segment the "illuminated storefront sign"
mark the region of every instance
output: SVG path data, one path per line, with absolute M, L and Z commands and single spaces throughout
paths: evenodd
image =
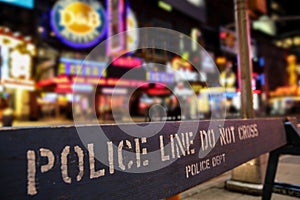
M 231 72 L 226 71 L 222 71 L 224 72 L 221 72 L 220 76 L 220 80 L 219 80 L 221 85 L 224 87 L 228 88 L 229 87 L 234 87 L 235 85 L 236 80 L 236 76 L 234 72 L 230 71 Z
M 73 84 L 72 87 L 73 92 L 91 92 L 93 90 L 93 86 L 89 84 Z
M 12 78 L 19 79 L 23 78 L 26 79 L 30 79 L 31 73 L 30 71 L 31 67 L 31 58 L 30 54 L 20 52 L 19 50 L 15 50 L 10 53 L 11 64 L 11 68 L 10 73 Z
M 47 86 L 55 84 L 60 85 L 66 85 L 77 84 L 81 84 L 96 85 L 94 86 L 101 85 L 105 85 L 106 83 L 106 79 L 97 77 L 91 77 L 75 76 L 71 78 L 68 77 L 64 75 L 60 75 L 60 76 L 46 80 L 43 80 L 37 83 L 37 86 L 40 87 Z
M 19 39 L 14 37 L 14 34 L 9 34 L 9 31 L 6 32 L 8 33 L 0 34 L 1 60 L 2 60 L 1 67 L 1 81 L 6 88 L 15 88 L 29 90 L 34 90 L 34 81 L 32 80 L 31 73 L 33 56 L 35 55 L 35 46 L 32 44 Z
M 118 34 L 120 33 L 124 31 L 125 31 L 125 11 L 124 0 L 107 0 L 107 5 L 108 13 L 107 11 L 108 23 L 108 38 L 110 38 L 107 42 L 107 55 L 117 55 L 119 54 L 126 49 L 126 45 L 125 40 L 126 34 Z
M 5 78 L 9 78 L 9 54 L 10 52 L 9 47 L 3 45 L 3 44 L 0 46 L 1 48 L 1 59 L 2 63 L 1 68 L 1 79 L 3 80 Z
M 114 59 L 112 63 L 113 66 L 123 67 L 134 68 L 141 67 L 142 63 L 143 63 L 142 59 L 134 57 L 120 57 L 115 59 Z
M 55 92 L 58 93 L 88 93 L 93 91 L 93 86 L 89 84 L 79 84 L 75 83 L 77 84 L 58 84 L 56 88 L 55 87 Z
M 138 47 L 139 39 L 139 32 L 137 28 L 138 28 L 138 23 L 134 13 L 133 12 L 128 6 L 127 9 L 127 16 L 126 20 L 127 24 L 127 30 L 126 28 L 127 33 L 127 37 L 126 47 L 128 50 L 129 51 L 133 53 Z
M 191 96 L 195 94 L 191 87 L 189 87 L 185 86 L 185 84 L 181 82 L 178 82 L 176 86 L 174 87 L 173 92 L 175 95 L 184 97 L 189 96 Z
M 151 81 L 149 82 L 153 82 L 170 83 L 174 83 L 174 74 L 172 73 L 162 72 L 148 71 L 146 75 L 146 80 Z
M 128 89 L 124 88 L 102 88 L 102 93 L 105 94 L 111 94 L 126 95 L 128 93 Z
M 34 82 L 30 80 L 26 81 L 27 80 L 10 79 L 10 78 L 8 79 L 4 79 L 3 81 L 5 88 L 10 88 L 19 89 L 30 90 L 30 91 L 34 90 Z
M 201 62 L 202 66 L 201 67 L 201 71 L 208 73 L 214 73 L 216 69 L 216 64 L 214 62 L 214 54 L 213 52 L 209 52 L 201 51 Z M 217 59 L 216 62 L 217 63 L 219 64 Z M 218 58 L 220 58 L 219 56 Z
M 34 0 L 0 0 L 0 2 L 4 2 L 6 3 L 15 5 L 31 9 L 34 7 Z
M 148 82 L 136 80 L 124 80 L 118 79 L 110 78 L 106 80 L 106 85 L 112 86 L 116 86 L 133 87 L 141 87 L 148 84 Z
M 94 77 L 89 77 L 75 76 L 77 77 L 73 77 L 72 80 L 75 83 L 85 84 L 100 85 L 104 85 L 106 82 L 106 80 L 102 78 Z
M 193 68 L 191 64 L 185 60 L 180 58 L 174 58 L 172 61 L 171 65 L 174 71 L 175 76 L 175 80 L 176 82 L 184 80 L 187 81 L 197 81 L 198 79 L 198 73 L 194 71 L 192 71 L 192 67 Z
M 103 62 L 89 61 L 85 60 L 85 61 L 75 59 L 61 58 L 60 61 L 58 69 L 58 75 L 74 75 L 81 76 L 100 77 L 104 77 L 105 75 L 104 71 L 107 63 Z
M 47 85 L 57 84 L 57 88 L 55 89 L 60 89 L 58 90 L 63 91 L 67 89 L 69 91 L 73 91 L 72 86 L 73 84 L 76 89 L 76 86 L 78 90 L 83 88 L 83 87 L 87 88 L 86 85 L 90 85 L 94 87 L 100 85 L 113 86 L 117 86 L 117 87 L 121 86 L 126 87 L 142 87 L 148 84 L 149 83 L 145 81 L 135 80 L 124 80 L 112 78 L 108 78 L 88 77 L 83 77 L 77 76 L 70 79 L 66 76 L 61 76 L 47 80 L 40 81 L 37 85 L 38 87 L 49 86 Z
M 105 34 L 106 21 L 105 18 L 105 12 L 100 3 L 94 0 L 77 1 L 75 0 L 59 0 L 54 6 L 51 12 L 51 22 L 52 28 L 58 37 L 66 44 L 73 47 L 78 48 L 85 48 L 90 47 L 97 44 Z

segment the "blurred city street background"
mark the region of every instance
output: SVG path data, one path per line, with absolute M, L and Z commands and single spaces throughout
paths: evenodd
M 65 119 L 72 119 L 74 114 L 86 119 L 93 115 L 94 120 L 110 120 L 115 117 L 124 122 L 129 118 L 144 118 L 144 121 L 155 120 L 178 120 L 222 118 L 240 118 L 241 99 L 239 75 L 237 31 L 235 25 L 234 0 L 226 0 L 221 5 L 218 1 L 190 0 L 183 1 L 157 0 L 148 1 L 136 0 L 105 1 L 100 0 L 77 2 L 60 0 L 22 1 L 16 0 L 7 2 L 2 0 L 0 16 L 1 76 L 1 90 L 0 116 L 8 105 L 12 110 L 17 121 L 44 121 L 50 117 L 54 120 Z M 298 10 L 290 3 L 280 0 L 250 0 L 248 5 L 250 44 L 249 48 L 252 71 L 253 107 L 256 117 L 296 115 L 300 112 L 299 86 L 299 47 L 300 43 Z M 141 32 L 144 27 L 163 28 L 161 34 L 154 34 L 155 38 L 148 32 Z M 125 33 L 115 37 L 111 37 L 120 32 Z M 154 105 L 158 105 L 156 109 L 149 110 Z M 148 48 L 140 48 L 141 45 Z
M 241 100 L 243 91 L 241 83 L 241 70 L 244 66 L 238 66 L 241 58 L 238 41 L 239 37 L 235 15 L 234 0 L 73 0 L 0 0 L 0 120 L 3 127 L 22 127 L 57 126 L 83 124 L 104 124 L 190 120 L 241 119 L 243 107 Z M 300 121 L 300 14 L 296 1 L 274 0 L 247 0 L 246 12 L 249 19 L 249 39 L 247 46 L 249 50 L 250 72 L 251 81 L 250 89 L 253 105 L 249 104 L 256 118 L 265 117 L 294 117 L 296 123 Z M 186 200 L 201 199 L 260 199 L 260 196 L 253 196 L 229 191 L 224 188 L 225 181 L 231 178 L 231 170 L 222 175 L 182 193 L 181 198 Z M 300 159 L 295 156 L 281 156 L 277 179 L 291 183 L 300 184 Z M 283 200 L 292 198 L 274 194 L 273 199 Z

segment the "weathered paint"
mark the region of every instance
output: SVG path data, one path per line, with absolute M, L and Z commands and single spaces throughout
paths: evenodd
M 102 125 L 101 128 L 107 136 L 107 140 L 99 141 L 95 139 L 99 132 L 99 127 L 93 125 L 79 127 L 86 137 L 82 142 L 75 127 L 54 127 L 1 129 L 0 134 L 0 166 L 1 184 L 0 199 L 99 199 L 160 199 L 174 195 L 216 176 L 262 154 L 278 148 L 287 143 L 286 139 L 283 119 L 260 119 L 238 120 L 215 121 L 212 127 L 209 121 L 166 122 L 163 127 L 155 136 L 145 137 L 146 133 L 140 133 L 141 137 L 136 137 L 134 126 L 130 124 L 116 125 Z M 160 127 L 161 123 L 153 123 L 154 127 Z M 132 135 L 121 130 L 132 130 Z M 127 125 L 126 129 L 119 128 Z M 148 124 L 139 124 L 143 126 Z

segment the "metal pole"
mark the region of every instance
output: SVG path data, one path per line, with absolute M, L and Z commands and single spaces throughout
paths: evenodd
M 240 75 L 239 80 L 241 96 L 241 114 L 242 118 L 254 118 L 253 104 L 252 83 L 252 66 L 250 52 L 250 34 L 249 23 L 246 6 L 247 4 L 247 0 L 234 0 L 235 6 L 235 20 L 238 39 L 239 52 L 238 53 L 238 64 Z M 232 176 L 230 181 L 227 181 L 226 185 L 227 189 L 241 192 L 245 193 L 249 193 L 258 194 L 262 183 L 262 179 L 261 160 L 263 157 L 262 156 L 250 161 L 244 165 L 239 166 L 232 171 Z
M 239 83 L 240 83 L 241 101 L 241 118 L 254 118 L 253 104 L 252 83 L 252 66 L 250 52 L 251 45 L 250 44 L 250 36 L 249 21 L 247 13 L 246 4 L 247 6 L 247 0 L 235 0 L 235 19 L 238 41 L 238 65 L 240 74 L 240 78 Z

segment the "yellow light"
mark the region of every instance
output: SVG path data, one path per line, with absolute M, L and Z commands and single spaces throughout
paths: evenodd
M 281 47 L 283 46 L 283 42 L 279 40 L 280 41 L 276 41 L 275 45 L 276 43 L 276 46 Z
M 290 46 L 294 43 L 293 42 L 291 38 L 287 38 L 286 40 L 285 38 L 285 44 L 289 46 Z
M 216 60 L 216 64 L 221 65 L 226 63 L 226 58 L 224 57 L 217 57 Z
M 300 45 L 300 37 L 295 37 L 293 40 L 294 45 Z
M 54 34 L 56 33 L 52 32 L 51 31 L 50 36 L 54 37 L 56 35 Z
M 159 1 L 158 4 L 159 7 L 166 11 L 171 12 L 172 10 L 172 6 L 171 5 L 166 3 L 167 2 Z
M 44 28 L 40 26 L 38 28 L 38 32 L 41 33 L 43 33 L 44 32 Z

